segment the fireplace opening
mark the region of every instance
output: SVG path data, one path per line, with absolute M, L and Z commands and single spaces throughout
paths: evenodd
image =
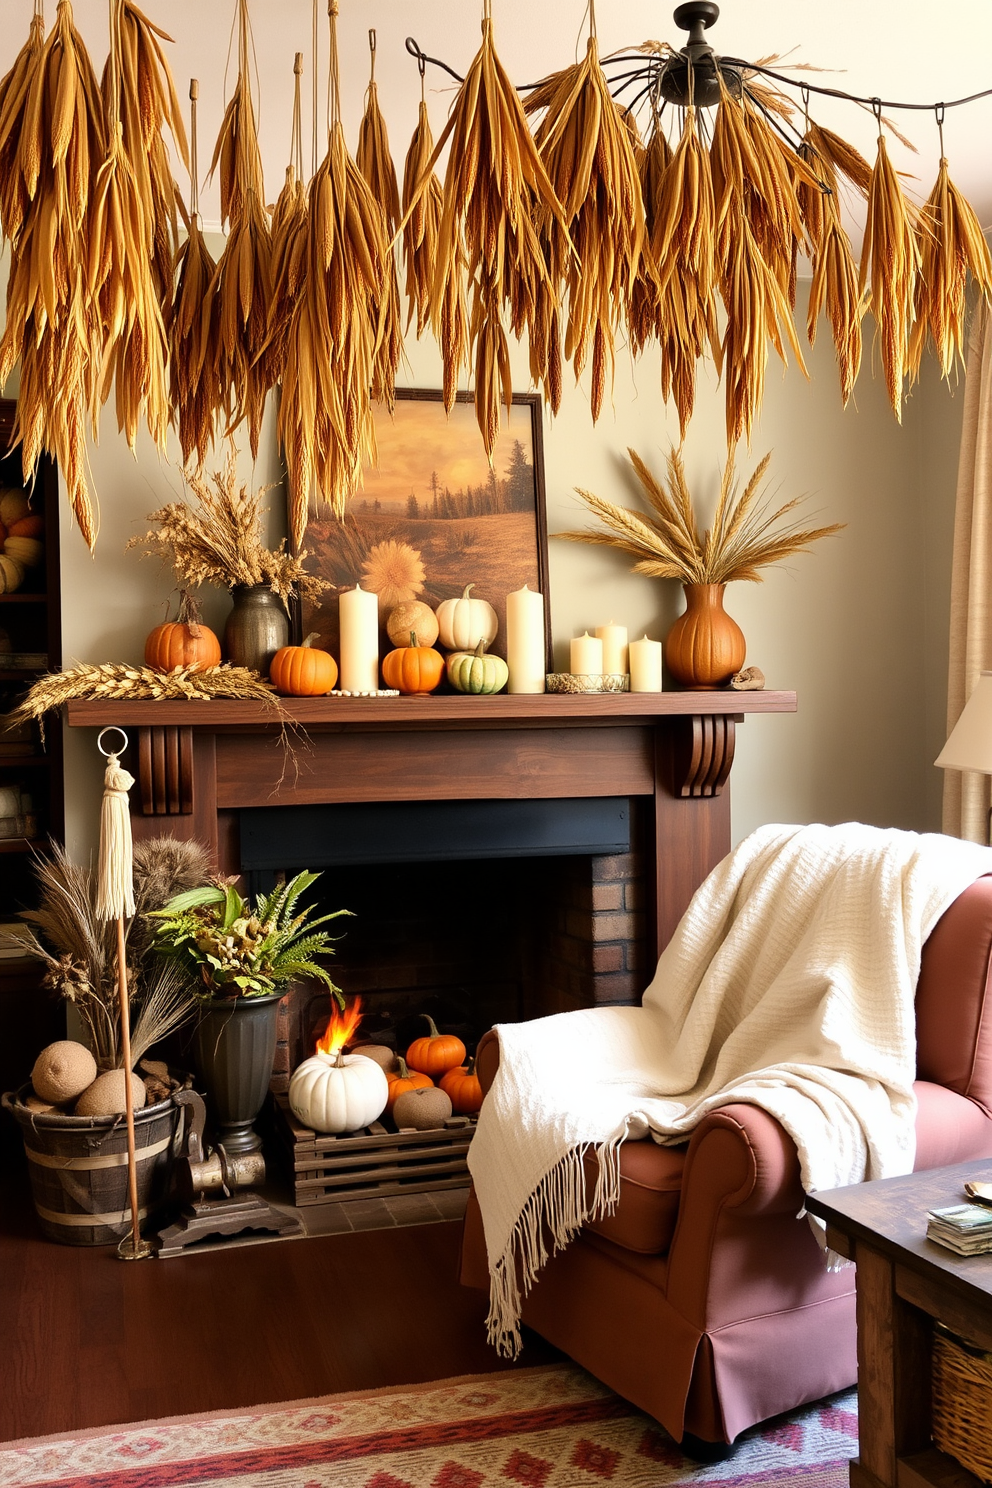
M 644 824 L 636 798 L 588 801 L 392 803 L 242 811 L 241 858 L 251 891 L 265 890 L 282 874 L 290 875 L 301 867 L 320 869 L 319 900 L 322 911 L 346 907 L 354 916 L 338 921 L 341 938 L 329 971 L 346 996 L 362 994 L 362 1035 L 402 1051 L 424 1031 L 423 1012 L 463 1040 L 470 1053 L 490 1026 L 600 1004 L 637 1002 L 647 978 L 649 936 Z M 316 984 L 299 987 L 285 1004 L 272 1088 L 285 1091 L 292 1069 L 310 1054 L 330 1012 L 330 994 Z

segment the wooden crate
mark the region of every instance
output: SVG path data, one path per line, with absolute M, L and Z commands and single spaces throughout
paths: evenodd
M 294 1189 L 294 1201 L 297 1206 L 469 1187 L 467 1154 L 477 1120 L 476 1116 L 451 1117 L 443 1128 L 427 1131 L 397 1130 L 377 1121 L 357 1132 L 337 1135 L 317 1133 L 301 1124 L 290 1109 L 286 1094 L 274 1094 L 278 1139 Z

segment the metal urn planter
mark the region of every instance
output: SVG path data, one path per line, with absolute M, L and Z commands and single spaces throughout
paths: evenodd
M 194 1050 L 197 1072 L 203 1081 L 216 1128 L 216 1137 L 230 1155 L 258 1151 L 262 1144 L 252 1125 L 265 1100 L 271 1078 L 277 1035 L 277 1017 L 282 994 L 278 992 L 260 997 L 212 998 L 204 1001 L 195 1035 Z
M 266 676 L 275 652 L 289 643 L 290 623 L 285 607 L 277 594 L 265 585 L 250 586 L 237 586 L 231 590 L 234 605 L 227 618 L 224 634 L 224 655 L 229 662 L 255 670 Z

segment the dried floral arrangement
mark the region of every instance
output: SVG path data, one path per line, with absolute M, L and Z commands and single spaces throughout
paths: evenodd
M 85 1038 L 101 1070 L 121 1067 L 116 923 L 98 918 L 96 911 L 97 873 L 73 863 L 58 844 L 52 844 L 49 853 L 35 858 L 34 868 L 40 885 L 40 908 L 22 912 L 23 926 L 6 931 L 5 943 L 40 961 L 44 968 L 43 986 L 72 1006 L 81 1022 Z M 135 843 L 133 853 L 135 914 L 126 927 L 127 975 L 131 1006 L 131 1055 L 135 1067 L 147 1051 L 192 1014 L 197 1003 L 186 981 L 171 964 L 164 967 L 152 948 L 154 928 L 145 917 L 179 893 L 204 883 L 212 872 L 205 850 L 197 843 L 163 837 Z
M 37 680 L 7 717 L 7 728 L 31 719 L 41 721 L 45 714 L 74 699 L 168 700 L 209 701 L 215 698 L 228 698 L 262 702 L 280 711 L 279 700 L 271 686 L 249 669 L 228 664 L 201 669 L 195 664 L 164 673 L 147 666 L 136 667 L 126 663 L 82 664 L 60 672 L 49 673 Z
M 224 587 L 265 585 L 286 601 L 294 592 L 307 600 L 316 600 L 328 582 L 305 571 L 304 563 L 308 553 L 302 548 L 296 556 L 288 551 L 285 538 L 274 551 L 263 547 L 261 537 L 262 499 L 269 487 L 253 491 L 238 482 L 236 455 L 230 452 L 222 470 L 208 476 L 188 472 L 187 482 L 196 499 L 196 506 L 183 502 L 171 502 L 148 516 L 159 527 L 130 539 L 126 548 L 145 547 L 150 554 L 156 552 L 173 568 L 181 588 L 194 588 L 204 583 Z
M 632 449 L 627 452 L 650 510 L 645 514 L 613 503 L 585 490 L 577 490 L 590 510 L 605 526 L 555 534 L 568 540 L 617 548 L 635 560 L 631 571 L 645 576 L 676 579 L 685 584 L 723 584 L 738 580 L 761 581 L 760 569 L 808 550 L 813 541 L 842 531 L 843 523 L 805 529 L 796 522 L 780 524 L 805 498 L 795 497 L 773 510 L 762 488 L 772 455 L 766 454 L 741 492 L 732 458 L 723 468 L 716 510 L 710 528 L 700 531 L 680 452 L 673 448 L 667 458 L 667 483 L 656 480 L 638 454 Z

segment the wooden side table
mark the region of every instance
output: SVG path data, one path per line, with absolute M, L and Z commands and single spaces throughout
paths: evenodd
M 992 1350 L 992 1253 L 964 1258 L 926 1239 L 927 1210 L 964 1201 L 963 1185 L 966 1179 L 992 1180 L 992 1160 L 982 1160 L 810 1195 L 807 1209 L 827 1222 L 828 1244 L 857 1264 L 858 1387 L 861 1449 L 850 1470 L 851 1488 L 981 1488 L 980 1479 L 934 1446 L 931 1437 L 931 1346 L 934 1319 L 984 1349 Z

